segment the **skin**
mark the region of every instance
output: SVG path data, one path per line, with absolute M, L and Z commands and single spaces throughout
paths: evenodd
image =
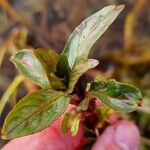
M 59 128 L 62 117 L 61 117 L 55 121 L 52 125 L 40 132 L 35 134 L 19 138 L 17 138 L 11 141 L 2 148 L 2 150 L 80 150 L 82 146 L 84 139 L 83 126 L 84 125 L 80 124 L 79 130 L 76 136 L 72 137 L 70 133 L 62 134 Z M 134 123 L 125 120 L 123 121 L 118 121 L 114 123 L 106 128 L 101 136 L 97 138 L 96 142 L 95 143 L 92 148 L 92 150 L 107 150 L 111 148 L 111 150 L 137 150 L 139 149 L 140 139 L 140 135 L 138 130 Z
M 111 146 L 111 150 L 138 150 L 139 148 L 140 140 L 140 136 L 138 128 L 131 122 L 130 122 L 126 120 L 121 120 L 123 121 L 118 121 L 118 122 L 106 128 L 101 137 L 98 138 L 92 149 L 93 150 L 108 150 Z

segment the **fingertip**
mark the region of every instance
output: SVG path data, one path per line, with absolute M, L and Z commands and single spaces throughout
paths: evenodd
M 138 129 L 134 123 L 129 121 L 122 121 L 118 122 L 116 126 L 116 130 L 114 136 L 115 136 L 115 140 L 118 145 L 119 146 L 123 149 L 135 150 L 139 150 L 138 149 L 140 142 L 140 134 Z

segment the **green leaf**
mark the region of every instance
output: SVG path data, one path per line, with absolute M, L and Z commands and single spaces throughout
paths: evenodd
M 57 65 L 56 74 L 61 80 L 61 83 L 62 81 L 65 85 L 65 87 L 68 87 L 69 78 L 71 69 L 70 68 L 68 62 L 67 56 L 65 54 L 61 54 L 58 61 Z
M 71 70 L 68 63 L 67 55 L 65 54 L 61 54 L 57 64 L 57 70 L 56 75 L 57 73 L 58 77 L 62 78 L 67 77 L 65 78 L 69 78 L 69 74 Z
M 91 91 L 94 96 L 99 99 L 106 105 L 111 108 L 115 110 L 122 111 L 130 112 L 136 110 L 138 106 L 139 105 L 141 104 L 142 96 L 140 91 L 135 87 L 129 84 L 125 84 L 123 83 L 117 82 L 114 80 L 102 80 L 98 82 L 93 82 L 91 85 Z
M 58 77 L 53 73 L 51 73 L 49 77 L 50 79 L 50 83 L 53 89 L 58 90 L 65 90 L 66 88 L 64 80 L 59 78 L 60 77 Z
M 25 49 L 17 53 L 11 57 L 12 62 L 14 63 L 16 67 L 19 71 L 19 72 L 33 81 L 34 83 L 43 88 L 49 88 L 51 87 L 48 79 L 46 73 L 46 71 L 43 66 L 38 59 L 37 59 L 32 50 L 28 49 Z
M 55 121 L 65 110 L 69 104 L 70 100 L 70 96 L 65 93 L 57 91 L 52 91 L 44 90 L 46 91 L 35 92 L 30 94 L 26 96 L 20 101 L 19 102 L 9 114 L 5 120 L 2 132 L 2 138 L 5 139 L 10 139 L 27 135 L 35 133 L 40 131 L 47 127 Z
M 90 100 L 94 99 L 92 98 L 96 99 L 92 96 L 94 95 L 88 94 L 81 102 L 79 105 L 79 108 L 84 111 L 88 109 L 89 104 Z
M 77 133 L 79 128 L 80 121 L 81 119 L 80 114 L 75 113 L 71 112 L 72 113 L 65 113 L 64 117 L 61 123 L 61 131 L 64 133 L 68 132 L 69 130 L 74 137 Z
M 46 49 L 38 48 L 40 49 L 36 49 L 33 51 L 35 55 L 39 60 L 42 64 L 46 70 L 47 74 L 51 74 L 51 72 L 56 72 L 56 66 L 59 59 L 59 55 L 52 50 L 48 49 Z
M 87 59 L 89 60 L 81 58 L 76 58 L 76 61 L 71 71 L 70 76 L 69 83 L 68 92 L 70 93 L 72 92 L 74 88 L 76 83 L 77 83 L 78 80 L 81 76 L 82 75 L 89 69 L 93 68 L 98 65 L 99 61 L 98 63 L 98 60 L 92 59 Z
M 69 131 L 71 127 L 71 123 L 73 119 L 74 116 L 70 113 L 66 113 L 65 112 L 64 117 L 61 123 L 61 130 L 64 134 L 65 133 Z
M 105 7 L 96 13 L 84 20 L 80 25 L 76 27 L 74 31 L 70 36 L 66 44 L 64 49 L 64 53 L 68 56 L 68 60 L 70 68 L 72 69 L 77 57 L 82 57 L 87 58 L 91 48 L 94 44 L 99 38 L 107 29 L 112 23 L 116 18 L 121 11 L 123 10 L 124 6 L 125 5 L 114 6 L 116 5 L 111 5 Z
M 74 136 L 77 134 L 77 133 L 79 129 L 80 120 L 81 120 L 79 116 L 77 115 L 74 119 L 71 124 L 71 128 L 70 131 L 73 137 Z
M 49 49 L 40 49 L 42 48 L 34 50 L 34 53 L 39 60 L 41 62 L 45 69 L 47 74 L 47 76 L 50 82 L 51 86 L 54 90 L 62 90 L 66 89 L 65 84 L 64 84 L 62 79 L 61 79 L 55 75 L 56 70 L 58 61 L 59 61 L 59 55 L 53 51 Z

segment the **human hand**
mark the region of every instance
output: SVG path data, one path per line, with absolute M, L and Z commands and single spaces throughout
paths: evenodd
M 83 125 L 81 124 L 78 132 L 76 136 L 72 136 L 70 135 L 72 134 L 68 133 L 63 134 L 59 129 L 61 118 L 60 118 L 54 122 L 51 126 L 38 133 L 31 135 L 15 139 L 11 141 L 2 148 L 2 150 L 78 150 L 82 149 L 82 147 L 84 136 L 83 129 Z M 99 137 L 95 143 L 92 148 L 92 150 L 109 150 L 107 149 L 116 150 L 138 150 L 139 145 L 140 141 L 140 136 L 139 132 L 137 128 L 132 122 L 123 120 L 125 121 L 119 121 L 109 126 L 104 130 L 103 134 Z

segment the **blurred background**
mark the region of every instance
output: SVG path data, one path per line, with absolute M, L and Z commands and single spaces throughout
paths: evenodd
M 63 49 L 66 42 L 70 34 L 79 23 L 88 16 L 107 5 L 114 4 L 125 4 L 126 7 L 116 20 L 95 45 L 92 50 L 90 56 L 92 58 L 98 59 L 100 61 L 100 65 L 95 69 L 86 73 L 89 77 L 93 78 L 97 75 L 102 75 L 108 78 L 114 78 L 119 81 L 131 83 L 137 86 L 143 92 L 143 99 L 142 106 L 135 112 L 128 114 L 121 114 L 121 117 L 126 119 L 133 120 L 139 128 L 141 135 L 141 150 L 150 150 L 150 0 L 75 0 L 4 0 L 0 0 L 0 97 L 0 131 L 4 120 L 9 111 L 12 109 L 17 102 L 19 98 L 23 97 L 26 93 L 36 90 L 38 88 L 29 81 L 22 78 L 19 74 L 10 60 L 11 55 L 24 48 L 50 48 L 60 53 Z M 6 141 L 0 140 L 0 148 L 4 145 Z

